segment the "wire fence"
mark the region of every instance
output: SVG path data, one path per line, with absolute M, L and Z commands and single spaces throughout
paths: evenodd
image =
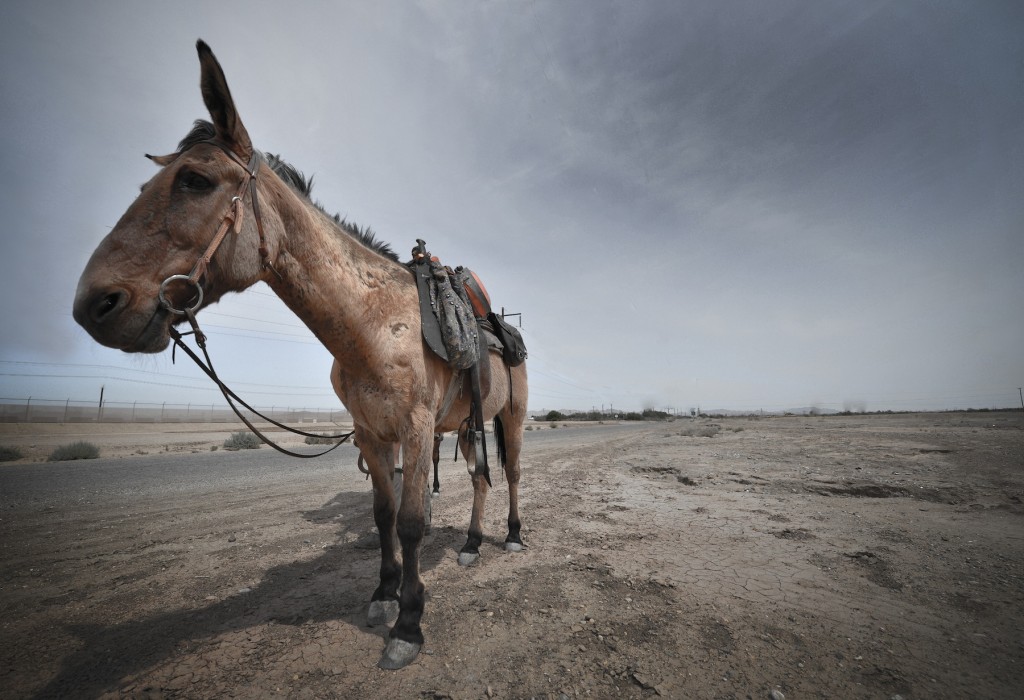
M 239 420 L 226 404 L 187 404 L 128 402 L 37 399 L 30 398 L 0 398 L 0 422 L 11 423 L 233 423 Z M 278 406 L 253 406 L 269 418 L 284 423 L 325 423 L 348 422 L 352 419 L 344 408 L 333 409 Z

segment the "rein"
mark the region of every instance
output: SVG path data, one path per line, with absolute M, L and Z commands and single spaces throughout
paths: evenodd
M 202 304 L 204 296 L 201 280 L 205 276 L 210 262 L 230 229 L 237 235 L 241 230 L 244 213 L 243 199 L 248 188 L 259 236 L 259 251 L 264 269 L 270 269 L 280 278 L 280 274 L 270 262 L 261 218 L 256 185 L 257 172 L 262 161 L 260 154 L 254 149 L 249 164 L 245 163 L 223 143 L 216 139 L 202 142 L 217 146 L 245 170 L 246 175 L 239 187 L 213 239 L 188 275 L 173 275 L 164 280 L 159 287 L 158 295 L 161 306 L 174 315 L 186 317 L 193 330 L 183 334 L 171 325 L 169 333 L 176 346 L 171 354 L 174 362 L 174 350 L 180 347 L 218 387 L 228 404 L 241 421 L 266 444 L 283 454 L 300 458 L 319 457 L 332 451 L 351 438 L 355 431 L 344 434 L 325 436 L 306 432 L 287 426 L 260 413 L 243 400 L 220 379 L 215 370 L 206 345 L 206 336 L 199 327 L 195 312 Z M 291 451 L 273 442 L 252 424 L 234 403 L 237 402 L 251 413 L 284 430 L 305 437 L 333 439 L 339 440 L 331 448 L 315 454 L 304 454 Z M 180 281 L 189 284 L 197 291 L 191 305 L 178 310 L 168 299 L 165 290 L 170 284 Z M 202 351 L 205 361 L 183 342 L 183 335 L 194 335 L 198 346 Z

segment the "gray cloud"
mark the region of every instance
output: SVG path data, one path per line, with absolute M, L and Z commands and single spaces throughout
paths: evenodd
M 1022 11 L 1012 3 L 889 2 L 771 3 L 445 3 L 344 5 L 258 3 L 145 7 L 134 3 L 26 5 L 3 10 L 3 244 L 0 309 L 5 327 L 0 359 L 138 367 L 138 362 L 95 347 L 70 323 L 70 297 L 84 260 L 153 171 L 140 153 L 169 151 L 202 110 L 192 43 L 200 35 L 215 47 L 255 142 L 317 175 L 317 196 L 330 208 L 374 228 L 403 252 L 420 236 L 445 258 L 481 271 L 498 304 L 523 313 L 532 352 L 533 408 L 709 404 L 750 408 L 864 400 L 869 408 L 1007 405 L 1022 379 L 1020 319 L 1024 163 Z M 224 352 L 254 358 L 237 369 L 240 378 L 258 376 L 261 366 L 302 367 L 288 380 L 299 387 L 323 384 L 329 357 L 266 335 L 273 327 L 243 321 L 245 296 L 224 305 Z M 4 394 L 38 392 L 31 382 L 7 375 Z M 84 382 L 47 384 L 47 391 L 93 391 Z M 265 296 L 258 304 L 283 324 L 290 317 Z M 169 391 L 133 384 L 123 391 L 161 397 Z M 159 372 L 188 372 L 154 359 Z

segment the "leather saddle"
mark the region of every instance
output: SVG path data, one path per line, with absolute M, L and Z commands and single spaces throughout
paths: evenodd
M 464 267 L 453 269 L 443 266 L 437 258 L 430 255 L 423 240 L 417 238 L 417 246 L 412 249 L 412 260 L 407 264 L 415 278 L 419 295 L 422 334 L 428 347 L 456 371 L 444 404 L 448 404 L 454 399 L 452 390 L 461 385 L 463 375 L 468 374 L 472 396 L 470 414 L 463 422 L 468 427 L 467 437 L 471 445 L 479 444 L 481 448 L 474 473 L 483 476 L 490 484 L 483 416 L 483 403 L 491 389 L 491 368 L 489 352 L 500 353 L 508 367 L 520 364 L 526 357 L 525 347 L 518 333 L 491 310 L 489 295 L 476 274 Z M 509 350 L 507 338 L 512 334 L 518 339 L 518 346 Z M 438 417 L 439 421 L 449 409 L 446 405 Z

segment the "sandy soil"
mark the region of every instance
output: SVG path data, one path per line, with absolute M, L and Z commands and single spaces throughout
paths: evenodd
M 233 433 L 248 431 L 242 423 L 112 423 L 0 423 L 0 445 L 18 448 L 23 458 L 7 464 L 44 462 L 57 447 L 80 441 L 88 442 L 99 448 L 101 458 L 119 458 L 168 453 L 198 453 L 221 447 Z M 352 429 L 350 424 L 316 424 L 308 423 L 289 424 L 296 428 L 311 433 L 346 431 Z M 281 439 L 281 444 L 292 447 L 302 445 L 303 438 L 290 435 L 266 423 L 258 423 L 257 428 Z
M 3 514 L 2 621 L 0 625 L 0 687 L 5 697 L 576 698 L 769 698 L 774 691 L 788 698 L 1019 698 L 1024 686 L 1024 413 L 992 413 L 745 419 L 648 425 L 614 434 L 570 426 L 556 442 L 539 442 L 525 454 L 522 512 L 528 549 L 521 555 L 503 553 L 506 486 L 497 482 L 488 502 L 487 535 L 478 566 L 462 570 L 455 561 L 468 517 L 470 490 L 462 466 L 445 463 L 445 493 L 434 505 L 434 526 L 424 545 L 423 575 L 430 594 L 424 621 L 427 644 L 416 663 L 396 673 L 375 668 L 385 633 L 362 624 L 378 563 L 364 482 L 312 482 L 152 503 L 141 501 L 111 511 L 26 509 Z M 131 453 L 178 442 L 163 438 L 123 449 Z M 192 436 L 185 450 L 209 450 L 210 436 Z

